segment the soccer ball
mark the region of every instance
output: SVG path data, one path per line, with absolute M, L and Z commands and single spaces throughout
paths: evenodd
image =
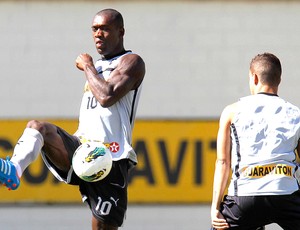
M 89 182 L 93 182 L 101 180 L 105 178 L 109 173 L 111 169 L 112 165 L 112 157 L 109 148 L 100 142 L 86 142 L 79 146 L 76 150 L 74 154 L 72 159 L 72 163 L 73 169 L 77 176 L 83 180 Z

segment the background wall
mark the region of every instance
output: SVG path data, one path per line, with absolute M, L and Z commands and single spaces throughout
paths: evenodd
M 0 1 L 0 71 L 1 75 L 0 80 L 0 118 L 27 118 L 31 117 L 54 118 L 77 118 L 84 81 L 84 74 L 75 68 L 75 58 L 82 52 L 89 52 L 96 60 L 98 56 L 95 51 L 90 28 L 93 17 L 97 11 L 109 7 L 118 9 L 124 15 L 126 28 L 125 43 L 127 49 L 131 49 L 143 57 L 147 65 L 147 73 L 138 114 L 138 118 L 171 119 L 211 119 L 218 118 L 224 106 L 234 101 L 239 97 L 248 94 L 248 69 L 250 59 L 258 53 L 267 51 L 275 53 L 282 60 L 283 70 L 283 80 L 280 95 L 299 106 L 297 91 L 300 81 L 299 77 L 300 39 L 300 1 L 122 1 Z

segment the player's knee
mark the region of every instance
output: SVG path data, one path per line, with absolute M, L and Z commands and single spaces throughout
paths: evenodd
M 32 120 L 28 122 L 26 128 L 32 128 L 37 130 L 38 131 L 44 136 L 43 134 L 45 133 L 46 128 L 44 123 L 36 120 Z

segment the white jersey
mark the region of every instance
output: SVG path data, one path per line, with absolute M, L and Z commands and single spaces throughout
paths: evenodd
M 299 189 L 298 183 L 295 177 L 295 173 L 298 168 L 295 162 L 296 157 L 295 152 L 300 136 L 300 109 L 275 95 L 263 94 L 258 94 L 242 98 L 237 103 L 237 109 L 232 121 L 231 127 L 232 149 L 231 155 L 232 169 L 232 177 L 228 192 L 229 195 L 247 196 L 264 195 L 275 195 L 290 194 Z
M 132 143 L 132 131 L 141 90 L 141 86 L 137 89 L 129 92 L 117 102 L 113 105 L 107 108 L 102 107 L 90 90 L 87 82 L 86 82 L 80 110 L 79 123 L 78 129 L 75 134 L 75 135 L 79 137 L 82 142 L 89 141 L 100 141 L 109 147 L 112 153 L 113 160 L 118 160 L 128 158 L 135 162 L 137 162 L 136 154 L 131 145 Z M 108 60 L 99 60 L 94 64 L 101 78 L 108 79 L 110 74 L 117 66 L 121 57 L 132 52 L 128 52 L 126 53 Z

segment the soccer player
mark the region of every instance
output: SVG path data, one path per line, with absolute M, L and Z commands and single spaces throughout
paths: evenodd
M 250 63 L 249 82 L 251 95 L 242 98 L 237 102 L 226 107 L 221 114 L 217 140 L 217 153 L 211 210 L 212 229 L 233 229 L 254 230 L 265 225 L 276 223 L 286 230 L 300 229 L 300 198 L 299 185 L 295 174 L 299 171 L 296 158 L 300 151 L 299 139 L 300 135 L 300 109 L 279 97 L 278 92 L 282 72 L 280 60 L 274 55 L 270 53 L 263 53 L 254 57 Z M 232 173 L 227 195 L 223 198 L 230 173 L 230 166 Z
M 116 230 L 122 225 L 127 206 L 128 171 L 137 163 L 136 154 L 131 146 L 132 136 L 132 130 L 141 89 L 141 85 L 145 74 L 145 64 L 141 57 L 124 48 L 123 39 L 125 33 L 122 14 L 113 9 L 104 9 L 96 14 L 93 20 L 91 29 L 96 49 L 100 55 L 100 59 L 94 63 L 92 57 L 85 53 L 79 55 L 76 60 L 76 65 L 79 70 L 83 71 L 86 79 L 80 112 L 78 129 L 74 135 L 69 134 L 61 128 L 47 122 L 34 120 L 28 122 L 27 126 L 14 149 L 12 159 L 0 160 L 0 182 L 13 190 L 17 189 L 20 183 L 19 179 L 27 166 L 35 160 L 40 152 L 45 163 L 50 170 L 59 180 L 69 184 L 79 186 L 83 201 L 89 205 L 92 213 L 92 229 Z M 71 163 L 74 152 L 83 142 L 89 140 L 100 141 L 111 146 L 113 165 L 109 175 L 101 181 L 89 183 L 78 178 L 73 172 Z

